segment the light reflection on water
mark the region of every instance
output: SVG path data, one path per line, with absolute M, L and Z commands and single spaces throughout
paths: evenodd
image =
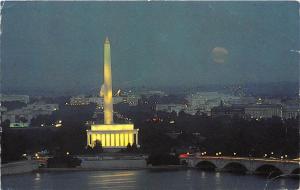
M 206 177 L 205 173 L 206 174 L 203 170 L 201 173 L 201 178 L 203 179 L 207 178 Z
M 3 190 L 12 189 L 49 190 L 88 189 L 97 190 L 95 189 L 134 190 L 141 190 L 145 189 L 150 190 L 170 189 L 175 190 L 180 190 L 184 189 L 191 190 L 244 190 L 263 190 L 268 179 L 258 176 L 232 174 L 216 172 L 207 172 L 196 170 L 155 171 L 149 170 L 134 170 L 132 171 L 89 171 L 67 172 L 30 173 L 21 175 L 3 176 L 2 179 Z M 299 180 L 282 178 L 268 184 L 267 190 L 273 189 L 280 190 L 289 189 L 293 190 L 298 189 Z
M 135 185 L 137 183 L 136 178 L 136 173 L 133 171 L 119 171 L 117 172 L 108 174 L 104 173 L 99 174 L 95 175 L 89 175 L 87 179 L 87 185 L 92 187 L 97 186 L 102 189 L 111 189 L 109 188 L 118 189 L 134 189 L 136 188 Z

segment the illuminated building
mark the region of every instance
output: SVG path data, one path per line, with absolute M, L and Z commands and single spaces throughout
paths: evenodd
M 22 102 L 26 104 L 30 103 L 29 102 L 29 96 L 27 95 L 10 95 L 0 94 L 1 100 L 1 102 L 8 102 L 15 101 Z
M 103 97 L 97 97 L 99 96 L 92 97 L 78 96 L 74 96 L 76 97 L 71 97 L 70 100 L 70 104 L 71 106 L 86 105 L 93 103 L 97 105 L 98 106 L 103 107 Z
M 29 125 L 31 120 L 34 118 L 35 118 L 40 115 L 51 115 L 53 112 L 58 110 L 59 109 L 59 105 L 57 104 L 52 104 L 36 103 L 32 103 L 34 104 L 29 104 L 26 106 L 21 108 L 3 112 L 1 115 L 1 117 L 2 121 L 9 120 L 12 125 L 10 126 L 14 127 L 18 126 L 12 123 L 25 123 L 21 121 L 23 120 L 21 119 L 25 119 L 27 124 Z M 27 126 L 26 124 L 25 128 Z
M 273 116 L 282 117 L 282 107 L 281 105 L 271 104 L 252 104 L 254 105 L 250 105 L 246 107 L 245 108 L 245 115 L 249 116 L 252 118 L 260 119 L 263 118 L 272 118 Z
M 295 118 L 299 117 L 300 113 L 300 110 L 299 105 L 285 105 L 283 108 L 283 118 L 288 119 Z
M 126 148 L 129 143 L 131 145 L 135 143 L 138 147 L 138 129 L 134 129 L 134 124 L 113 124 L 113 108 L 112 85 L 111 63 L 110 48 L 110 43 L 107 37 L 104 44 L 104 83 L 101 88 L 100 95 L 104 97 L 104 124 L 92 124 L 90 130 L 87 130 L 87 145 L 93 147 L 96 141 L 100 141 L 103 148 L 111 149 L 115 149 Z
M 177 115 L 180 111 L 184 111 L 187 107 L 187 105 L 183 104 L 156 104 L 156 111 L 163 111 L 171 113 L 171 112 L 175 111 Z

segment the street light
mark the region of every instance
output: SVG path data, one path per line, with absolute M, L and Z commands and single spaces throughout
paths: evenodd
M 285 159 L 286 158 L 289 156 L 285 155 Z
M 264 154 L 264 157 L 267 157 L 267 154 Z
M 235 157 L 237 153 L 235 152 L 233 154 Z
M 217 156 L 220 154 L 216 153 L 216 157 Z

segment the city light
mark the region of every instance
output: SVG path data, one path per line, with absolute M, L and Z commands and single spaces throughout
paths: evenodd
M 55 128 L 56 127 L 59 128 L 57 127 L 62 127 L 62 124 L 58 123 L 60 124 L 55 124 Z

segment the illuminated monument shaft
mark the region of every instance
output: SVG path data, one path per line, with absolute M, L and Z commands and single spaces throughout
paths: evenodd
M 103 148 L 108 149 L 112 149 L 114 150 L 122 148 L 126 148 L 128 144 L 132 145 L 135 143 L 139 148 L 138 141 L 138 129 L 134 129 L 134 125 L 129 123 L 125 124 L 113 124 L 113 108 L 112 85 L 112 77 L 111 66 L 110 43 L 107 37 L 104 44 L 104 83 L 101 88 L 100 95 L 104 97 L 104 124 L 95 124 L 91 125 L 91 129 L 87 131 L 87 146 L 95 147 L 96 141 L 100 141 Z
M 113 124 L 113 108 L 112 89 L 112 84 L 111 65 L 110 45 L 110 43 L 107 37 L 104 44 L 104 82 L 103 86 L 104 104 L 104 124 Z

